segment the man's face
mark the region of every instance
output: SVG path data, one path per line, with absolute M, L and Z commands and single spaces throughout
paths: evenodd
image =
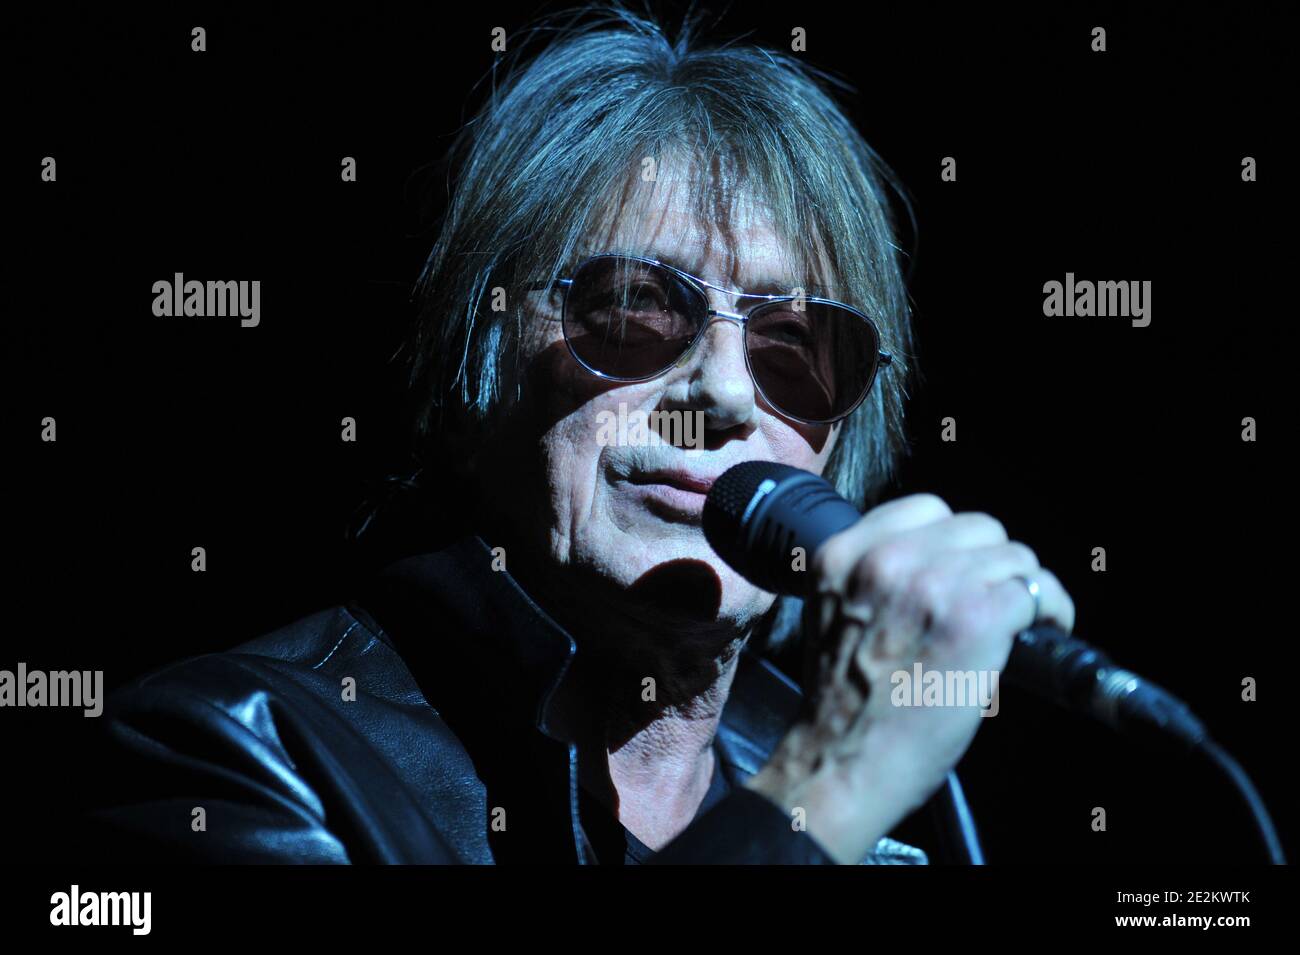
M 708 485 L 731 466 L 747 460 L 771 460 L 821 473 L 832 450 L 837 428 L 801 424 L 779 415 L 758 394 L 747 367 L 740 325 L 714 317 L 691 355 L 663 375 L 646 382 L 626 384 L 603 381 L 577 363 L 564 345 L 559 293 L 532 292 L 530 319 L 542 336 L 524 354 L 533 406 L 525 442 L 537 436 L 546 497 L 527 499 L 516 485 L 514 496 L 523 506 L 514 519 L 531 525 L 526 532 L 551 565 L 595 599 L 619 601 L 621 594 L 642 593 L 673 622 L 706 627 L 718 620 L 745 627 L 770 606 L 774 598 L 738 576 L 709 548 L 700 525 Z M 692 215 L 685 188 L 677 188 L 669 170 L 661 169 L 658 183 L 632 186 L 607 229 L 592 238 L 590 252 L 633 251 L 672 265 L 720 287 L 760 294 L 785 293 L 811 282 L 790 273 L 791 259 L 761 205 L 741 197 L 725 229 Z M 628 421 L 628 437 L 636 438 L 634 421 L 666 412 L 693 431 L 695 451 L 660 441 L 620 444 L 611 422 Z M 712 307 L 742 314 L 758 301 L 708 289 Z

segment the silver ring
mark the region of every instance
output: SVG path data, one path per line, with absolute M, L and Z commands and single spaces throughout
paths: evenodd
M 1017 575 L 1011 579 L 1017 580 L 1023 583 L 1032 599 L 1034 604 L 1034 613 L 1031 625 L 1038 622 L 1040 616 L 1041 606 L 1040 589 L 1038 583 L 1034 580 L 1027 576 L 1021 575 Z

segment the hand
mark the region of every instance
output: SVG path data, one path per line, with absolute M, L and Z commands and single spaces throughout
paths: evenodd
M 979 705 L 899 706 L 891 704 L 892 674 L 902 670 L 911 677 L 916 661 L 927 671 L 1002 671 L 1016 633 L 1034 624 L 1034 602 L 1019 574 L 1039 584 L 1040 620 L 1052 622 L 1068 633 L 1074 624 L 1074 604 L 1055 576 L 1040 566 L 1032 549 L 1009 539 L 1001 523 L 985 513 L 954 513 L 939 497 L 919 493 L 873 508 L 859 522 L 825 542 L 813 560 L 814 595 L 805 602 L 804 631 L 808 653 L 805 685 L 812 688 L 805 715 L 788 732 L 765 767 L 745 784 L 790 811 L 803 808 L 808 831 L 839 863 L 858 863 L 892 827 L 927 800 L 967 749 L 981 721 Z

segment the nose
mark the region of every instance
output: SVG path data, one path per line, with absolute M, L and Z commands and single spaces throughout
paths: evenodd
M 668 391 L 665 402 L 680 409 L 702 413 L 706 430 L 721 431 L 750 424 L 755 417 L 756 395 L 744 352 L 744 331 L 738 314 L 720 310 L 710 316 L 705 330 L 695 349 L 684 360 L 684 374 Z

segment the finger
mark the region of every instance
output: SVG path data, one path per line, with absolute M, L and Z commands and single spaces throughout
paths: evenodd
M 1038 612 L 1036 620 L 1034 601 L 1024 581 L 1009 578 L 993 586 L 990 591 L 990 595 L 1000 607 L 1003 615 L 1015 628 L 1015 634 L 1037 623 L 1053 624 L 1068 634 L 1074 626 L 1075 610 L 1073 602 L 1055 575 L 1045 568 L 1039 567 L 1026 575 L 1037 584 L 1039 589 Z
M 810 686 L 836 683 L 844 678 L 854 649 L 866 627 L 855 619 L 846 619 L 841 613 L 844 603 L 842 595 L 832 591 L 812 594 L 804 602 L 803 611 L 805 686 Z
M 882 601 L 905 606 L 915 603 L 921 613 L 942 612 L 957 585 L 970 575 L 983 583 L 989 583 L 1000 578 L 968 573 L 969 563 L 962 553 L 980 549 L 987 557 L 989 549 L 1007 545 L 1006 532 L 1000 522 L 983 513 L 963 513 L 887 537 L 864 554 L 849 574 L 844 586 L 845 595 L 855 603 L 871 604 Z M 1021 552 L 999 555 L 998 565 L 1032 569 L 1037 566 L 1037 559 L 1026 546 Z M 1005 577 L 1016 571 L 1008 570 L 1000 576 Z
M 846 580 L 865 552 L 884 539 L 906 531 L 942 520 L 952 515 L 951 508 L 937 496 L 928 494 L 914 494 L 888 502 L 872 509 L 853 525 L 825 541 L 814 556 L 813 564 L 818 581 L 818 589 L 842 592 Z
M 1040 567 L 1037 557 L 1031 548 L 1019 542 L 1007 542 L 966 550 L 947 551 L 930 557 L 908 577 L 905 587 L 884 595 L 877 610 L 917 621 L 946 618 L 953 605 L 972 592 L 982 594 L 989 587 L 1017 575 L 1032 576 Z
M 1036 553 L 1025 544 L 1015 541 L 946 552 L 935 557 L 927 568 L 943 573 L 968 585 L 976 584 L 993 585 L 1016 575 L 1030 575 L 1039 570 L 1040 566 Z
M 979 512 L 961 512 L 937 521 L 886 537 L 876 546 L 890 546 L 904 539 L 909 547 L 928 553 L 936 553 L 952 550 L 996 546 L 1008 542 L 1008 535 L 1002 523 L 987 513 Z
M 1031 573 L 1031 578 L 1038 582 L 1040 588 L 1041 616 L 1043 620 L 1054 624 L 1066 633 L 1072 633 L 1076 618 L 1076 609 L 1073 601 L 1068 592 L 1054 573 L 1048 569 L 1041 567 Z
M 837 683 L 851 679 L 864 698 L 870 694 L 870 680 L 865 678 L 860 667 L 854 665 L 864 645 L 870 643 L 876 630 L 872 625 L 874 614 L 870 609 L 853 605 L 835 595 L 836 611 L 833 627 L 840 635 L 838 651 L 832 678 Z

